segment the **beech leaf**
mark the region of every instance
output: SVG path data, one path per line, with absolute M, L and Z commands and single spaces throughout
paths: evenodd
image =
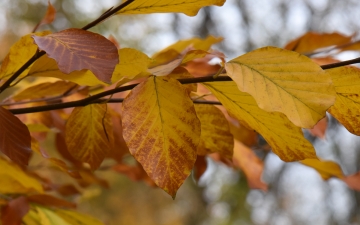
M 168 193 L 174 198 L 178 189 L 189 175 L 193 167 L 196 160 L 196 152 L 197 146 L 200 140 L 200 123 L 196 115 L 193 103 L 187 92 L 177 80 L 166 77 L 157 77 L 153 76 L 136 86 L 126 98 L 123 103 L 123 127 L 124 138 L 129 148 L 130 152 L 143 167 L 149 176 L 157 185 Z
M 12 113 L 0 106 L 0 125 L 1 129 L 0 136 L 0 152 L 4 153 L 7 156 L 13 161 L 18 164 L 23 165 L 28 165 L 28 162 L 31 155 L 31 140 L 30 133 L 26 125 L 24 124 L 15 116 Z
M 297 126 L 305 128 L 311 128 L 321 119 L 326 116 L 326 111 L 335 101 L 335 92 L 331 81 L 331 77 L 326 73 L 315 63 L 308 58 L 297 53 L 274 47 L 265 47 L 253 51 L 236 58 L 225 64 L 226 71 L 231 78 L 237 83 L 238 87 L 241 91 L 246 92 L 253 96 L 260 108 L 270 112 L 282 112 Z
M 67 222 L 67 223 L 77 225 L 104 225 L 104 224 L 95 218 L 91 217 L 91 216 L 72 211 L 66 210 L 56 210 L 55 213 Z
M 344 176 L 340 166 L 336 163 L 332 161 L 325 161 L 317 159 L 307 159 L 300 161 L 300 162 L 305 165 L 315 169 L 320 175 L 324 180 L 326 180 L 332 177 L 343 178 Z
M 8 78 L 12 75 L 19 69 L 35 54 L 37 49 L 37 45 L 36 45 L 31 37 L 32 33 L 24 36 L 11 47 L 10 50 L 9 54 L 6 56 L 1 65 L 0 72 L 0 79 L 4 78 Z M 38 36 L 42 36 L 47 35 L 51 33 L 50 31 L 42 31 L 44 32 L 40 32 L 34 33 Z M 21 74 L 20 78 L 24 76 L 29 72 L 29 68 L 28 68 Z
M 231 116 L 235 118 L 248 127 L 252 128 L 263 136 L 264 138 L 272 148 L 273 152 L 279 156 L 283 161 L 295 161 L 310 158 L 316 158 L 316 154 L 314 149 L 310 142 L 306 140 L 301 129 L 289 121 L 285 115 L 277 112 L 268 112 L 259 108 L 253 97 L 246 93 L 239 90 L 235 82 L 214 82 L 210 83 L 204 83 L 207 88 L 215 95 L 227 110 Z
M 78 107 L 73 110 L 66 124 L 66 134 L 65 139 L 68 150 L 74 158 L 80 161 L 89 163 L 92 170 L 97 169 L 108 153 L 113 144 L 113 132 L 111 124 L 111 119 L 110 115 L 107 111 L 105 104 L 91 104 L 84 107 Z
M 231 159 L 233 155 L 234 141 L 233 135 L 231 134 L 228 122 L 223 113 L 219 109 L 214 106 L 210 105 L 199 105 L 195 105 L 196 115 L 200 119 L 201 125 L 201 140 L 198 146 L 197 151 L 197 155 L 205 155 L 216 152 L 227 158 Z
M 5 225 L 21 225 L 22 218 L 27 214 L 30 209 L 30 207 L 26 197 L 22 196 L 12 200 L 0 211 L 1 223 Z
M 99 85 L 105 85 L 107 84 L 101 81 L 89 70 L 74 71 L 69 74 L 66 74 L 60 71 L 58 66 L 55 60 L 51 58 L 49 58 L 46 54 L 39 59 L 32 65 L 30 70 L 28 73 L 29 76 L 42 77 L 52 77 L 59 78 L 59 79 L 71 81 L 80 85 L 92 86 Z
M 260 189 L 266 191 L 267 191 L 267 184 L 263 182 L 261 178 L 263 171 L 264 167 L 263 163 L 255 154 L 250 148 L 246 146 L 242 143 L 236 140 L 235 141 L 235 146 L 234 151 L 233 162 L 235 166 L 243 171 L 247 179 L 249 187 L 255 189 Z
M 68 74 L 74 71 L 79 71 L 85 69 L 92 71 L 98 79 L 106 83 L 111 83 L 111 77 L 116 65 L 119 61 L 118 51 L 115 45 L 110 41 L 104 37 L 98 34 L 80 29 L 72 28 L 42 37 L 34 35 L 32 36 L 35 42 L 41 50 L 45 51 L 49 57 L 55 59 L 61 71 Z
M 136 0 L 127 6 L 117 12 L 117 14 L 138 14 L 161 13 L 183 13 L 189 16 L 195 16 L 202 7 L 214 5 L 221 6 L 225 3 L 225 0 Z
M 332 78 L 336 93 L 336 100 L 334 105 L 328 110 L 330 114 L 336 118 L 339 122 L 345 126 L 348 131 L 356 135 L 360 135 L 360 112 L 359 114 L 360 106 L 360 69 L 353 67 L 341 67 L 337 68 L 326 70 L 326 71 Z

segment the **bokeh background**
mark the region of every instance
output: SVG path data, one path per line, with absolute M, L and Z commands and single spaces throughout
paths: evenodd
M 342 181 L 333 178 L 325 183 L 313 169 L 296 163 L 284 163 L 275 155 L 269 152 L 264 159 L 265 167 L 263 179 L 269 186 L 268 192 L 248 189 L 245 177 L 242 173 L 208 159 L 209 166 L 207 171 L 198 183 L 191 175 L 180 189 L 175 200 L 161 190 L 152 188 L 141 182 L 134 182 L 124 176 L 111 171 L 98 171 L 99 176 L 109 180 L 109 188 L 93 185 L 85 190 L 82 195 L 76 197 L 80 211 L 88 213 L 102 220 L 108 225 L 123 224 L 165 225 L 184 224 L 222 225 L 229 224 L 257 224 L 261 225 L 316 224 L 320 225 L 333 224 L 360 224 L 360 194 L 350 190 Z M 309 31 L 324 32 L 338 32 L 348 35 L 357 34 L 360 27 L 360 0 L 256 0 L 228 0 L 223 7 L 209 7 L 202 9 L 196 17 L 189 17 L 179 14 L 128 15 L 114 16 L 91 30 L 106 36 L 112 35 L 118 40 L 121 46 L 135 48 L 150 55 L 176 41 L 196 36 L 204 38 L 210 34 L 224 37 L 224 41 L 214 47 L 226 54 L 228 60 L 257 48 L 270 45 L 282 47 L 288 42 Z M 4 58 L 12 44 L 22 36 L 29 33 L 45 14 L 47 6 L 47 0 L 0 0 L 0 61 Z M 305 132 L 305 134 L 313 143 L 319 156 L 324 159 L 333 160 L 340 164 L 345 174 L 352 174 L 360 170 L 360 139 L 349 133 L 331 117 L 325 140 L 315 138 Z M 120 3 L 120 0 L 51 0 L 57 11 L 56 20 L 51 24 L 40 28 L 58 31 L 72 27 L 81 27 L 96 18 L 109 8 Z M 357 52 L 339 55 L 340 59 L 348 59 L 358 56 Z

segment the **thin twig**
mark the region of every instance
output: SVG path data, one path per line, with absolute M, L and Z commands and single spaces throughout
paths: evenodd
M 325 70 L 328 69 L 336 68 L 339 67 L 353 64 L 360 63 L 360 57 L 350 60 L 349 60 L 335 63 L 323 65 L 320 67 Z

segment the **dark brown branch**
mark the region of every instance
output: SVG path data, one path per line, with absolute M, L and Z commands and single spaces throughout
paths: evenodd
M 323 65 L 320 67 L 325 70 L 328 69 L 336 68 L 339 67 L 353 64 L 360 63 L 360 57 L 358 58 L 357 58 L 350 60 L 349 60 L 335 63 Z
M 88 24 L 81 29 L 86 30 L 87 30 L 95 26 L 103 21 L 113 15 L 117 12 L 124 8 L 133 2 L 135 0 L 127 0 L 127 1 L 116 7 L 107 11 L 98 18 L 92 22 Z

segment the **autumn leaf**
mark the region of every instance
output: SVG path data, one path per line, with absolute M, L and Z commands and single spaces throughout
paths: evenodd
M 111 123 L 111 118 L 107 110 L 107 106 L 104 104 L 91 104 L 84 107 L 78 107 L 73 110 L 66 124 L 66 134 L 65 138 L 68 150 L 74 158 L 80 161 L 89 163 L 93 171 L 98 168 L 112 146 L 113 144 L 113 133 Z
M 21 170 L 17 165 L 10 162 L 0 157 L 0 178 L 1 182 L 0 189 L 0 193 L 5 194 L 21 194 L 42 193 L 43 189 L 40 183 L 35 179 L 31 177 Z
M 49 82 L 46 82 L 31 86 L 14 95 L 12 99 L 16 101 L 19 101 L 27 99 L 38 99 L 44 97 L 55 97 L 60 96 L 78 87 L 79 86 L 75 84 L 70 82 L 62 81 L 58 81 L 53 83 Z
M 26 197 L 22 196 L 19 197 L 14 199 L 10 201 L 9 202 L 0 212 L 1 222 L 4 225 L 21 225 L 22 218 L 27 214 L 30 209 L 30 207 Z
M 186 78 L 193 78 L 194 76 L 189 73 L 184 67 L 178 67 L 174 69 L 168 76 L 175 79 Z M 197 84 L 195 83 L 191 84 L 184 84 L 183 87 L 187 90 L 189 94 L 192 92 L 196 92 L 197 90 Z
M 358 191 L 360 191 L 360 172 L 357 172 L 357 173 L 347 176 L 343 177 L 342 180 L 352 189 Z
M 346 44 L 350 42 L 352 38 L 352 36 L 346 36 L 342 34 L 336 32 L 332 33 L 321 33 L 323 34 L 313 32 L 309 32 L 287 44 L 284 48 L 288 50 L 295 51 L 301 53 L 310 53 L 317 49 L 333 46 Z
M 116 66 L 112 76 L 112 81 L 113 83 L 120 80 L 124 78 L 132 79 L 136 76 L 142 73 L 144 74 L 141 76 L 152 75 L 147 71 L 148 67 L 152 61 L 147 55 L 135 49 L 129 48 L 124 48 L 119 50 L 119 56 L 121 60 L 120 61 Z
M 251 149 L 240 142 L 236 140 L 235 141 L 234 153 L 233 160 L 234 166 L 242 170 L 244 173 L 247 179 L 249 187 L 255 189 L 260 189 L 266 191 L 267 191 L 267 184 L 263 182 L 261 178 L 264 168 L 263 162 L 259 159 Z
M 29 131 L 26 125 L 22 123 L 19 119 L 10 112 L 2 107 L 0 107 L 0 125 L 1 129 L 0 136 L 0 151 L 10 158 L 11 160 L 20 165 L 28 165 L 28 162 L 31 155 L 31 139 Z
M 67 210 L 62 210 L 60 209 L 55 211 L 55 213 L 63 219 L 69 224 L 84 225 L 103 225 L 103 223 L 98 220 L 97 219 L 87 215 L 72 211 Z
M 204 39 L 198 38 L 194 38 L 183 40 L 181 40 L 167 47 L 159 52 L 155 53 L 152 57 L 153 60 L 159 65 L 163 64 L 170 61 L 177 57 L 186 49 L 190 47 L 195 50 L 197 50 L 208 51 L 212 45 L 220 42 L 224 39 L 220 37 L 218 37 L 218 38 L 211 35 Z M 152 67 L 154 66 L 156 65 L 152 65 Z
M 42 194 L 38 194 L 36 195 L 32 195 L 27 197 L 27 198 L 29 202 L 39 204 L 45 206 L 55 207 L 64 208 L 62 207 L 69 208 L 75 208 L 77 204 L 63 200 L 50 195 Z
M 138 14 L 161 13 L 183 13 L 189 16 L 195 16 L 202 7 L 214 5 L 221 6 L 225 3 L 225 0 L 136 0 L 127 6 L 117 12 L 117 14 Z
M 335 98 L 335 92 L 331 81 L 331 77 L 326 73 L 316 64 L 308 58 L 297 53 L 273 47 L 265 47 L 248 53 L 236 58 L 225 64 L 226 71 L 231 78 L 237 83 L 238 87 L 241 91 L 246 92 L 253 96 L 260 108 L 270 112 L 282 112 L 297 126 L 305 128 L 312 128 L 318 121 L 324 117 L 327 109 L 334 104 Z
M 196 180 L 197 181 L 201 180 L 200 179 L 207 169 L 207 165 L 206 156 L 202 156 L 198 155 L 194 166 L 193 173 Z
M 325 138 L 325 134 L 328 124 L 328 120 L 326 116 L 325 118 L 321 119 L 313 128 L 308 130 L 312 136 L 317 137 L 321 138 L 319 139 L 323 139 Z
M 220 110 L 214 106 L 210 105 L 200 105 L 195 105 L 196 114 L 201 123 L 201 140 L 198 146 L 197 151 L 197 155 L 205 155 L 216 152 L 227 158 L 231 159 L 233 154 L 234 143 L 233 136 L 230 132 L 228 122 Z
M 37 49 L 37 45 L 35 45 L 31 36 L 33 34 L 29 34 L 24 36 L 12 46 L 9 53 L 3 61 L 1 65 L 0 72 L 0 79 L 9 77 L 12 75 L 19 69 L 35 54 Z M 44 32 L 39 32 L 35 33 L 36 35 L 41 36 L 47 35 L 51 33 L 50 31 L 42 31 Z M 29 68 L 28 68 L 21 74 L 20 78 L 24 76 L 29 72 Z
M 40 77 L 53 77 L 58 78 L 63 80 L 67 80 L 78 84 L 81 85 L 93 86 L 98 85 L 105 85 L 107 84 L 101 81 L 89 70 L 74 71 L 69 74 L 66 74 L 60 71 L 58 66 L 55 60 L 51 58 L 49 58 L 46 54 L 39 59 L 32 65 L 30 70 L 28 73 L 29 76 Z
M 40 22 L 34 27 L 33 31 L 36 31 L 39 27 L 43 25 L 50 24 L 54 21 L 56 13 L 56 10 L 50 2 L 49 0 L 48 3 L 48 7 L 46 13 Z
M 38 213 L 39 217 L 39 219 L 42 225 L 60 225 L 58 224 L 65 225 L 72 225 L 61 217 L 51 210 L 47 208 L 38 206 L 36 206 L 36 209 Z
M 324 180 L 326 180 L 332 177 L 343 178 L 343 173 L 340 166 L 336 163 L 332 161 L 325 161 L 317 159 L 307 159 L 300 161 L 303 164 L 310 167 L 315 169 L 320 175 Z
M 295 161 L 307 158 L 316 158 L 316 154 L 312 145 L 304 137 L 301 128 L 297 127 L 288 120 L 287 117 L 280 113 L 274 112 L 267 112 L 259 108 L 254 99 L 249 94 L 239 91 L 235 82 L 229 82 L 220 82 L 204 83 L 207 88 L 215 95 L 227 110 L 231 116 L 235 118 L 248 127 L 250 127 L 262 135 L 272 148 L 273 152 L 279 156 L 283 161 Z
M 59 67 L 62 72 L 68 74 L 74 71 L 79 71 L 85 69 L 90 70 L 100 80 L 106 83 L 111 83 L 111 77 L 116 65 L 119 61 L 118 51 L 115 45 L 110 41 L 104 37 L 98 34 L 80 29 L 72 28 L 42 37 L 34 35 L 32 36 L 39 49 L 45 51 L 49 57 L 55 59 Z
M 190 173 L 195 163 L 197 146 L 200 140 L 200 123 L 196 115 L 192 100 L 189 97 L 187 92 L 178 81 L 171 78 L 153 76 L 136 86 L 126 98 L 123 103 L 123 118 L 124 138 L 129 148 L 130 152 L 141 164 L 151 179 L 153 179 L 158 186 L 174 197 L 178 189 Z
M 336 118 L 339 122 L 345 126 L 348 131 L 357 135 L 360 135 L 360 112 L 359 114 L 360 106 L 360 69 L 353 67 L 341 67 L 337 68 L 326 70 L 326 71 L 332 78 L 336 93 L 336 100 L 334 105 L 328 110 L 330 114 Z

